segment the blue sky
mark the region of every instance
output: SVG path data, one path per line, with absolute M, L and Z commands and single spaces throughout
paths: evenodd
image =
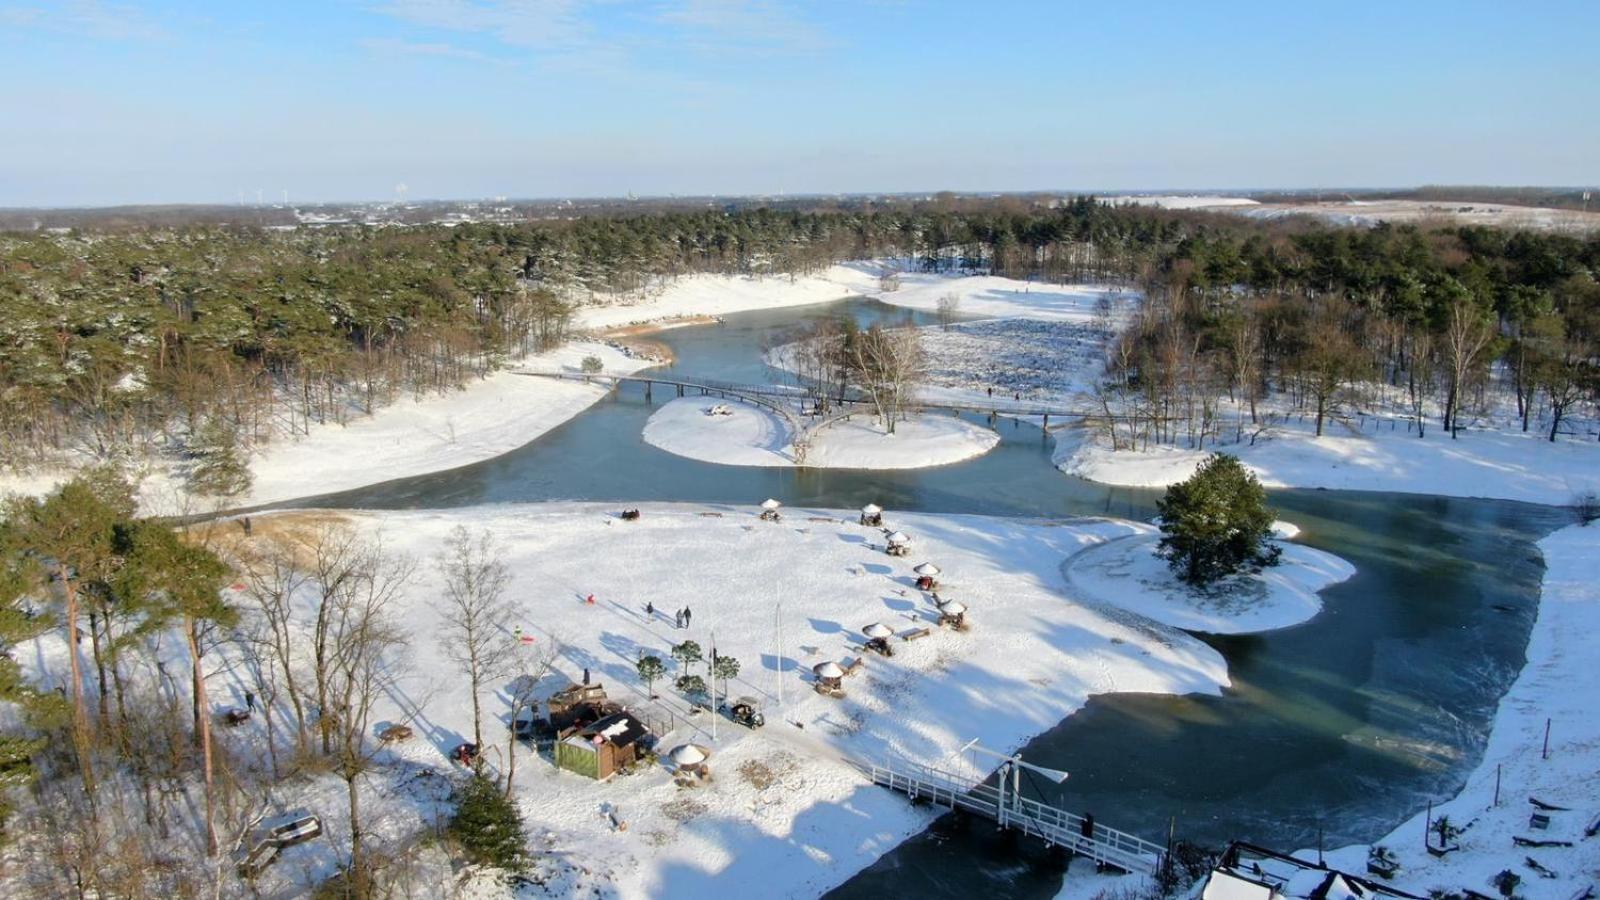
M 400 183 L 412 198 L 876 191 L 1382 186 L 1430 183 L 1577 184 L 1600 182 L 1600 2 L 1181 2 L 1165 3 L 870 0 L 231 0 L 151 2 L 0 0 L 0 206 L 254 200 L 390 199 Z

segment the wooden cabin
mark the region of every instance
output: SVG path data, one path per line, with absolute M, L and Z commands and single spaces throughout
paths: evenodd
M 650 733 L 643 723 L 628 712 L 618 712 L 587 725 L 564 737 L 555 744 L 555 762 L 557 767 L 603 781 L 634 762 L 641 746 Z

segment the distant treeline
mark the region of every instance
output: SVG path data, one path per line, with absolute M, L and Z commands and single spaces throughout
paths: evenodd
M 839 260 L 907 257 L 926 269 L 983 271 L 1049 281 L 1109 281 L 1143 286 L 1154 300 L 1120 367 L 1120 386 L 1176 394 L 1167 370 L 1137 353 L 1172 353 L 1155 335 L 1195 342 L 1193 353 L 1216 353 L 1240 315 L 1265 329 L 1259 371 L 1245 374 L 1264 391 L 1287 372 L 1284 361 L 1298 352 L 1283 323 L 1338 312 L 1361 347 L 1411 378 L 1420 333 L 1440 334 L 1458 303 L 1499 337 L 1524 337 L 1532 325 L 1558 315 L 1564 339 L 1589 335 L 1598 239 L 1473 229 L 1337 229 L 1306 222 L 1257 222 L 1215 214 L 1113 206 L 1093 199 L 974 199 L 944 195 L 927 201 L 766 207 L 624 210 L 521 224 L 277 230 L 218 226 L 0 235 L 0 463 L 28 463 L 74 447 L 109 456 L 126 447 L 186 449 L 195 434 L 250 443 L 384 402 L 395 393 L 444 390 L 492 368 L 500 358 L 562 340 L 569 304 L 650 288 L 664 278 L 700 272 L 778 276 L 816 272 Z M 1397 339 L 1376 326 L 1405 326 Z

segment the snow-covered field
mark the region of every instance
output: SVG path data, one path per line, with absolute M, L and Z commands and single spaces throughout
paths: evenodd
M 1229 681 L 1223 659 L 1202 641 L 1143 617 L 1163 603 L 1138 582 L 1089 598 L 1062 579 L 1062 560 L 1100 542 L 1146 530 L 1115 520 L 1040 521 L 887 513 L 886 524 L 911 534 L 914 553 L 901 559 L 882 552 L 883 530 L 856 525 L 853 513 L 788 510 L 780 523 L 759 521 L 754 508 L 656 504 L 631 523 L 598 505 L 566 503 L 387 513 L 294 513 L 256 517 L 255 541 L 312 517 L 336 516 L 424 563 L 404 589 L 399 612 L 412 637 L 400 690 L 381 707 L 379 720 L 408 717 L 418 737 L 398 748 L 366 786 L 376 840 L 396 843 L 426 821 L 457 776 L 445 755 L 471 731 L 469 697 L 438 645 L 441 583 L 427 562 L 457 524 L 489 530 L 504 549 L 521 630 L 561 649 L 543 697 L 587 671 L 617 699 L 676 723 L 661 749 L 692 741 L 712 748 L 709 785 L 680 789 L 662 766 L 597 783 L 524 756 L 518 766 L 517 797 L 538 849 L 563 862 L 567 889 L 614 887 L 622 896 L 699 897 L 710 891 L 760 883 L 762 896 L 809 897 L 837 884 L 928 823 L 932 813 L 864 780 L 842 760 L 900 756 L 959 769 L 966 763 L 950 753 L 975 736 L 996 750 L 1016 747 L 1077 709 L 1093 694 L 1115 691 L 1215 692 Z M 662 699 L 650 703 L 633 665 L 644 652 L 662 655 L 687 637 L 743 663 L 727 692 L 761 699 L 770 723 L 758 732 L 689 712 L 667 677 L 655 685 Z M 869 655 L 861 671 L 845 679 L 846 699 L 828 699 L 809 690 L 812 665 L 861 657 L 862 628 L 879 621 L 901 635 L 928 627 L 926 638 L 893 641 L 893 658 Z M 272 800 L 324 816 L 334 841 L 344 834 L 340 785 L 326 778 L 280 786 Z M 941 596 L 965 602 L 973 625 L 966 633 L 938 628 L 930 598 L 913 588 L 911 567 L 932 560 L 943 569 Z M 273 876 L 332 871 L 332 842 L 320 840 L 288 852 Z M 65 644 L 55 635 L 18 654 L 47 686 L 62 677 Z M 211 697 L 220 708 L 243 703 L 242 670 L 216 658 Z M 260 740 L 254 722 L 218 735 L 241 746 Z M 483 698 L 496 723 L 506 714 L 500 684 Z M 674 628 L 673 612 L 692 609 L 692 629 Z
M 955 392 L 968 397 L 987 396 L 991 388 L 997 397 L 1063 403 L 1091 387 L 1103 370 L 1105 347 L 1110 334 L 1099 326 L 1075 321 L 1051 321 L 1028 318 L 1007 318 L 958 323 L 947 328 L 933 327 L 921 329 L 922 344 L 929 364 L 923 386 L 925 395 L 940 396 Z
M 1518 897 L 1569 899 L 1600 883 L 1600 837 L 1585 832 L 1600 816 L 1600 719 L 1594 704 L 1600 693 L 1600 666 L 1596 665 L 1594 635 L 1600 631 L 1600 527 L 1574 525 L 1554 533 L 1538 543 L 1547 563 L 1538 614 L 1527 649 L 1528 664 L 1502 699 L 1482 761 L 1456 798 L 1433 809 L 1434 818 L 1445 816 L 1463 831 L 1456 840 L 1462 848 L 1437 859 L 1424 849 L 1426 810 L 1408 820 L 1377 844 L 1387 847 L 1402 864 L 1396 885 L 1425 896 L 1433 888 L 1472 889 L 1484 895 L 1496 895 L 1489 879 L 1506 869 L 1522 877 Z M 1364 871 L 1368 847 L 1359 846 L 1328 853 L 1329 863 L 1354 872 Z M 1549 827 L 1536 830 L 1529 819 L 1536 810 L 1530 798 L 1567 808 L 1549 813 Z M 1567 842 L 1569 846 L 1525 847 L 1514 844 L 1516 836 L 1539 841 Z M 1530 859 L 1554 874 L 1548 878 L 1527 864 Z M 1548 759 L 1543 752 L 1547 723 L 1549 728 Z
M 802 464 L 818 468 L 900 469 L 945 465 L 982 455 L 1000 441 L 996 432 L 953 416 L 933 414 L 913 417 L 897 424 L 895 434 L 886 433 L 871 415 L 862 413 L 824 427 L 813 433 Z M 648 444 L 681 456 L 724 465 L 797 466 L 794 427 L 773 411 L 736 401 L 717 401 L 704 398 L 679 398 L 664 405 L 650 417 L 641 435 Z
M 594 296 L 593 303 L 578 310 L 576 325 L 586 329 L 600 329 L 751 310 L 803 306 L 864 295 L 888 304 L 928 312 L 938 311 L 941 299 L 954 296 L 956 313 L 964 317 L 1024 317 L 1088 323 L 1093 320 L 1102 297 L 1109 297 L 1114 306 L 1126 308 L 1137 300 L 1137 292 L 1106 285 L 1050 285 L 994 276 L 959 276 L 901 271 L 898 289 L 883 291 L 879 276 L 898 265 L 874 260 L 834 265 L 817 274 L 802 276 L 743 276 L 693 275 L 667 280 L 632 296 Z
M 1600 212 L 1592 212 L 1480 202 L 1389 199 L 1367 200 L 1344 199 L 1287 203 L 1264 203 L 1248 198 L 1201 194 L 1197 195 L 1137 195 L 1108 197 L 1109 202 L 1182 210 L 1202 210 L 1224 212 L 1265 219 L 1304 215 L 1318 218 L 1333 224 L 1365 227 L 1383 222 L 1411 223 L 1429 220 L 1465 225 L 1555 230 L 1589 231 L 1600 227 Z
M 1499 429 L 1466 429 L 1457 440 L 1434 428 L 1423 439 L 1388 426 L 1359 433 L 1332 423 L 1321 437 L 1315 436 L 1312 422 L 1280 422 L 1253 444 L 1227 444 L 1202 451 L 1166 446 L 1143 451 L 1112 451 L 1100 437 L 1077 429 L 1057 433 L 1056 462 L 1064 471 L 1094 481 L 1117 485 L 1158 487 L 1185 480 L 1213 448 L 1238 456 L 1269 487 L 1296 487 L 1385 491 L 1493 498 L 1566 506 L 1581 492 L 1600 489 L 1600 442 L 1562 437 L 1552 444 L 1541 434 Z
M 1108 201 L 1115 204 L 1128 204 L 1140 206 L 1152 206 L 1165 209 L 1212 209 L 1245 208 L 1259 206 L 1259 201 L 1247 198 L 1216 195 L 1196 194 L 1198 195 L 1132 195 L 1106 197 Z
M 1589 231 L 1600 227 L 1600 213 L 1492 203 L 1406 200 L 1340 200 L 1320 202 L 1259 204 L 1240 208 L 1212 207 L 1256 218 L 1275 218 L 1293 215 L 1308 215 L 1339 225 L 1370 226 L 1381 222 L 1412 223 L 1430 220 L 1456 224 L 1563 231 Z

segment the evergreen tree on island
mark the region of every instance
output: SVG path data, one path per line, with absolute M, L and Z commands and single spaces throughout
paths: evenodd
M 1181 580 L 1202 587 L 1239 572 L 1254 572 L 1277 563 L 1282 550 L 1271 541 L 1273 515 L 1266 504 L 1266 494 L 1256 477 L 1233 456 L 1215 453 L 1208 457 L 1188 480 L 1170 486 L 1158 504 L 1163 535 L 1158 550 Z

